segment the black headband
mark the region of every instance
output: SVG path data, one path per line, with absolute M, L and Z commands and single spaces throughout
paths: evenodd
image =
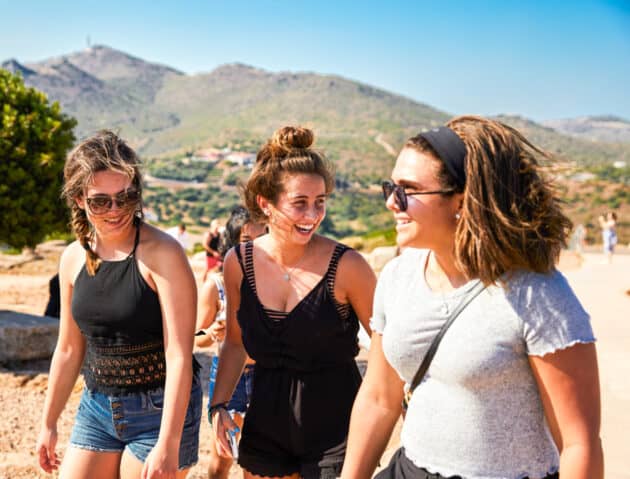
M 466 177 L 465 162 L 467 150 L 465 144 L 457 134 L 448 127 L 443 126 L 425 132 L 419 133 L 418 136 L 425 139 L 431 145 L 455 180 L 457 186 L 463 190 L 466 183 Z

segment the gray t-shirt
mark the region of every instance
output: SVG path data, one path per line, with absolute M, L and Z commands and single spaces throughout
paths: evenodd
M 401 441 L 406 454 L 415 465 L 445 476 L 459 475 L 467 479 L 504 479 L 540 478 L 559 469 L 558 452 L 548 429 L 536 382 L 528 361 L 528 355 L 541 356 L 575 344 L 595 342 L 589 318 L 561 273 L 555 271 L 547 275 L 523 272 L 513 274 L 506 287 L 490 286 L 469 304 L 451 326 L 442 341 L 427 374 L 412 396 L 401 434 Z M 381 334 L 385 357 L 407 384 L 411 382 L 430 344 L 450 313 L 471 289 L 476 280 L 445 294 L 432 292 L 425 281 L 424 268 L 428 251 L 409 248 L 383 268 L 376 289 L 371 329 Z

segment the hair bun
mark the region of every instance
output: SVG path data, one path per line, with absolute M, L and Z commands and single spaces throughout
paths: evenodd
M 314 140 L 314 134 L 312 130 L 302 127 L 286 126 L 277 130 L 272 137 L 271 143 L 287 149 L 291 149 L 295 148 L 300 149 L 305 149 L 310 147 Z

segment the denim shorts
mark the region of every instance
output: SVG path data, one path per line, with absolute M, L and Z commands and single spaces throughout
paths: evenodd
M 251 399 L 253 380 L 254 368 L 254 364 L 247 364 L 245 367 L 233 394 L 228 404 L 228 412 L 233 413 L 245 414 Z M 208 390 L 208 398 L 209 396 L 208 407 L 211 403 L 213 396 L 218 368 L 219 360 L 218 356 L 213 356 L 211 363 Z
M 126 448 L 139 460 L 143 463 L 157 442 L 161 423 L 164 394 L 163 388 L 148 391 L 114 396 L 84 389 L 76 416 L 70 439 L 70 445 L 82 449 L 103 452 L 121 452 Z M 179 470 L 186 469 L 198 462 L 199 433 L 202 407 L 202 392 L 199 377 L 195 375 L 185 419 L 179 454 Z

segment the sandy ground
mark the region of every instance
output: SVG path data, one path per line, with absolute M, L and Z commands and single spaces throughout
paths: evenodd
M 591 316 L 598 341 L 603 406 L 602 435 L 605 451 L 606 479 L 630 479 L 627 465 L 629 456 L 628 435 L 630 428 L 630 384 L 627 380 L 630 372 L 630 255 L 617 255 L 612 264 L 603 264 L 603 255 L 587 252 L 581 262 L 571 255 L 565 255 L 560 266 Z M 47 382 L 48 360 L 0 365 L 0 479 L 58 477 L 44 473 L 38 467 L 34 449 Z M 60 248 L 53 244 L 40 251 L 44 259 L 8 268 L 20 262 L 18 258 L 0 257 L 0 308 L 38 314 L 44 310 L 48 295 L 48 279 L 55 273 Z M 59 452 L 63 451 L 68 440 L 82 385 L 79 381 L 59 421 Z M 200 459 L 189 475 L 190 479 L 206 478 L 209 451 L 207 446 L 210 430 L 206 420 L 202 420 Z M 202 350 L 195 352 L 203 367 L 206 376 L 211 351 Z M 388 456 L 397 448 L 398 428 L 385 455 Z M 237 467 L 232 467 L 230 478 L 242 477 Z M 198 275 L 203 265 L 193 264 Z

